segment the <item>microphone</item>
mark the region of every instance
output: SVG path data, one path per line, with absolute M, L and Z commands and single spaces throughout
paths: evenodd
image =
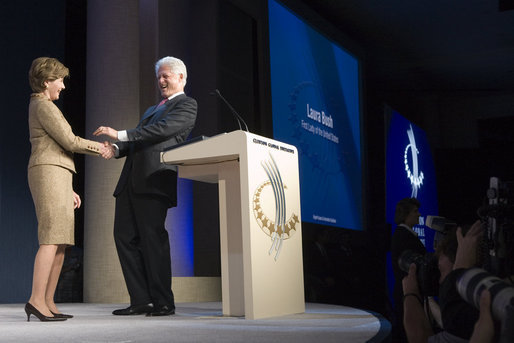
M 225 103 L 232 113 L 237 121 L 239 126 L 240 130 L 243 130 L 241 125 L 241 121 L 243 123 L 245 127 L 247 132 L 249 132 L 248 127 L 245 121 L 230 104 L 227 100 L 223 97 L 218 89 L 215 89 L 214 92 L 211 92 L 210 95 L 216 95 Z

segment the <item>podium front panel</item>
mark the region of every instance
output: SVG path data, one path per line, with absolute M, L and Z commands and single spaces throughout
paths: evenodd
M 240 155 L 241 176 L 248 175 L 247 179 L 241 178 L 242 205 L 247 207 L 241 211 L 243 223 L 247 223 L 249 230 L 243 230 L 243 237 L 245 292 L 245 312 L 247 317 L 259 318 L 305 312 L 303 277 L 302 242 L 299 181 L 298 162 L 298 153 L 295 147 L 290 145 L 257 135 L 247 134 L 246 152 Z

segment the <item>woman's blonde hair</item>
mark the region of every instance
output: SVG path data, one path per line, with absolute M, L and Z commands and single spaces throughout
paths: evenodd
M 69 69 L 56 59 L 48 57 L 39 57 L 33 61 L 28 74 L 29 78 L 29 83 L 32 90 L 37 93 L 43 92 L 46 88 L 45 81 L 53 81 L 60 78 L 64 78 L 69 76 Z

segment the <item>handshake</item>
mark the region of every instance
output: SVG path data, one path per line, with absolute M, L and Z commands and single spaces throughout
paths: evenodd
M 93 133 L 94 136 L 99 136 L 104 135 L 115 140 L 119 139 L 118 138 L 118 131 L 111 128 L 110 127 L 100 126 L 100 127 L 96 129 Z M 104 141 L 103 146 L 100 151 L 100 155 L 104 158 L 107 159 L 111 159 L 115 154 L 116 149 L 115 148 L 112 143 L 108 141 Z

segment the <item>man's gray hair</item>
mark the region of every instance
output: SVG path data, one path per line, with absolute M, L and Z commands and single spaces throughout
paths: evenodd
M 174 57 L 168 56 L 157 61 L 155 65 L 155 69 L 156 77 L 158 77 L 158 71 L 161 66 L 168 66 L 173 73 L 178 74 L 182 74 L 183 76 L 183 86 L 187 85 L 186 84 L 187 76 L 187 70 L 185 65 L 182 60 L 179 59 Z

